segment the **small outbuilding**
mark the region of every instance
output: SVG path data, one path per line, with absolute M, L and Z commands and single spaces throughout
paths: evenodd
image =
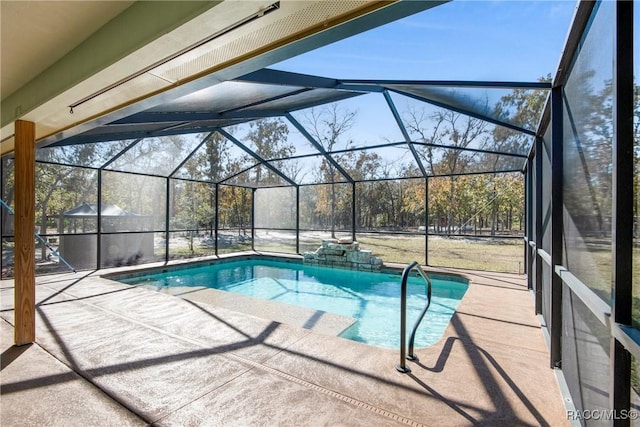
M 133 264 L 153 257 L 154 251 L 153 233 L 140 233 L 144 228 L 148 217 L 127 211 L 116 205 L 108 204 L 102 204 L 100 210 L 100 233 L 95 233 L 98 229 L 98 205 L 84 202 L 79 205 L 62 213 L 59 218 L 58 229 L 60 236 L 59 252 L 74 268 L 81 268 L 95 265 L 97 257 L 98 235 L 100 235 L 100 246 L 102 265 L 107 266 Z

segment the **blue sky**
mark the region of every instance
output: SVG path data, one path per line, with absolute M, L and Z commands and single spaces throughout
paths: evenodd
M 456 0 L 307 53 L 275 65 L 272 68 L 344 79 L 354 78 L 373 79 L 428 79 L 534 81 L 539 77 L 555 72 L 576 5 L 575 1 L 566 0 L 528 1 L 490 1 Z
M 577 3 L 571 0 L 513 1 L 455 0 L 448 3 L 326 46 L 272 66 L 277 69 L 340 79 L 441 80 L 485 81 L 536 81 L 541 77 L 555 73 Z M 357 113 L 355 123 L 343 138 L 357 147 L 404 140 L 381 94 L 370 94 L 340 102 L 340 108 Z M 436 108 L 393 93 L 392 98 L 402 117 L 412 108 L 421 109 L 431 115 Z M 466 89 L 466 93 L 473 99 L 496 101 L 509 90 Z M 399 165 L 409 162 L 406 150 L 397 150 L 393 153 L 386 151 L 383 155 L 386 161 Z M 300 121 L 306 112 L 302 111 L 295 115 Z M 289 138 L 303 140 L 292 132 Z

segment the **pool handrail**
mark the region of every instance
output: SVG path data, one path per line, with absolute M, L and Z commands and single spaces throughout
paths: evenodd
M 406 359 L 413 360 L 417 360 L 417 357 L 414 353 L 414 342 L 417 329 L 428 309 L 431 303 L 432 289 L 432 283 L 427 273 L 426 274 L 417 261 L 412 261 L 403 271 L 401 285 L 401 315 L 400 338 L 400 364 L 396 365 L 396 369 L 400 372 L 407 373 L 412 370 L 406 366 Z M 409 342 L 409 356 L 406 355 L 405 341 L 406 337 L 406 303 L 407 283 L 410 272 L 415 268 L 418 273 L 425 281 L 427 285 L 427 300 L 426 304 L 413 327 Z

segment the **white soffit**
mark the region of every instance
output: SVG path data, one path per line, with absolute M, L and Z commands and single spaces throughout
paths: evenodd
M 0 4 L 0 59 L 1 68 L 0 79 L 0 95 L 3 100 L 34 78 L 69 52 L 99 28 L 129 7 L 134 1 L 10 1 L 2 0 Z

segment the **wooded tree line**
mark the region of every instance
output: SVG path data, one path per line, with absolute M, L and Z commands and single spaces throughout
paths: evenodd
M 394 179 L 422 175 L 417 163 L 392 164 L 375 152 L 365 150 L 343 151 L 333 154 L 334 163 L 323 157 L 314 172 L 313 181 L 319 184 L 300 186 L 300 227 L 304 229 L 349 230 L 352 226 L 352 185 L 346 182 L 343 171 L 356 181 L 356 228 L 363 230 L 409 230 L 430 226 L 433 233 L 509 232 L 523 228 L 523 181 L 519 173 L 494 173 L 463 175 L 470 172 L 521 169 L 523 158 L 463 150 L 470 147 L 503 152 L 525 153 L 531 141 L 526 135 L 448 110 L 427 111 L 408 107 L 401 114 L 416 149 L 414 155 L 405 148 L 410 159 L 417 157 L 427 174 L 438 176 L 429 178 L 429 224 L 425 224 L 425 179 Z M 103 203 L 114 204 L 129 212 L 149 217 L 148 230 L 162 231 L 165 227 L 166 200 L 169 196 L 169 220 L 171 230 L 201 230 L 212 234 L 215 224 L 216 182 L 221 182 L 218 191 L 218 227 L 247 230 L 251 223 L 252 187 L 257 188 L 288 185 L 286 178 L 298 182 L 303 172 L 297 162 L 287 160 L 296 155 L 296 147 L 289 139 L 289 125 L 282 118 L 256 120 L 245 126 L 242 138 L 262 159 L 275 159 L 267 167 L 239 149 L 221 133 L 153 138 L 124 152 L 111 167 L 138 174 L 103 171 L 102 183 Z M 63 165 L 100 166 L 130 145 L 133 141 L 117 141 L 112 143 L 88 144 L 39 150 L 37 173 L 37 219 L 41 232 L 52 231 L 61 213 L 83 203 L 97 203 L 97 170 Z M 583 155 L 603 166 L 590 169 L 591 189 L 602 184 L 610 172 L 611 158 L 605 142 L 611 131 L 607 115 L 611 101 L 610 85 L 588 97 L 592 108 L 585 110 L 589 141 L 595 141 Z M 338 103 L 308 110 L 301 122 L 317 142 L 329 153 L 338 145 L 349 148 L 354 143 L 344 140 L 357 119 L 357 111 L 344 110 Z M 524 127 L 535 128 L 547 92 L 514 90 L 489 111 L 491 115 L 506 119 Z M 256 205 L 256 210 L 268 210 L 281 220 L 268 223 L 272 228 L 295 228 L 295 213 L 289 193 L 288 201 L 276 197 L 266 198 L 269 202 Z M 4 200 L 11 203 L 13 187 L 10 160 L 4 159 Z M 593 195 L 604 195 L 607 191 L 601 190 L 566 196 L 591 198 L 589 215 L 593 215 L 593 206 L 607 205 L 606 200 L 593 204 Z M 201 148 L 179 167 L 182 153 L 204 140 Z M 224 130 L 235 136 L 239 129 L 231 127 Z M 164 177 L 173 172 L 168 186 Z M 636 144 L 636 163 L 640 155 Z
M 454 199 L 449 199 L 450 177 L 429 178 L 429 225 L 432 233 L 466 234 L 500 232 L 521 232 L 523 224 L 523 181 L 520 173 L 461 176 L 454 178 Z M 404 179 L 355 183 L 356 199 L 356 229 L 363 231 L 426 231 L 425 213 L 426 179 Z M 332 194 L 335 194 L 334 229 L 344 231 L 351 230 L 353 221 L 352 210 L 352 184 L 341 183 L 333 185 L 314 185 L 302 187 L 300 201 L 300 228 L 315 230 L 331 230 L 331 208 Z M 265 193 L 256 204 L 256 217 L 272 219 L 255 222 L 258 228 L 288 229 L 295 228 L 295 196 L 292 204 L 291 194 L 278 194 L 280 189 L 258 189 L 256 194 Z M 451 221 L 446 221 L 450 214 Z

